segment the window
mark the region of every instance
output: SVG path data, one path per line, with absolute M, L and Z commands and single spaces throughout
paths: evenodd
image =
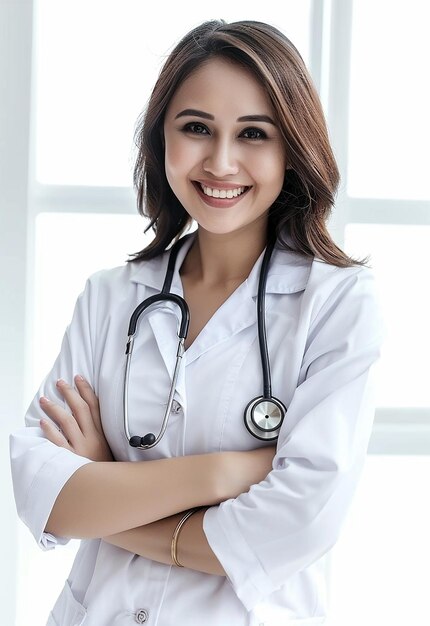
M 430 4 L 419 0 L 397 6 L 387 0 L 363 0 L 354 2 L 352 25 L 348 159 L 348 193 L 351 197 L 368 198 L 416 200 L 430 200 L 430 182 L 428 174 L 428 154 L 427 149 L 430 138 L 430 120 L 428 114 L 430 106 L 430 83 L 428 79 L 426 69 L 430 52 L 430 42 L 427 36 L 427 29 L 430 18 Z

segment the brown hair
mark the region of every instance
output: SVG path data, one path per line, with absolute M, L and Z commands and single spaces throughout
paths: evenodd
M 135 134 L 135 142 L 138 149 L 133 178 L 139 213 L 149 218 L 155 237 L 147 247 L 133 256 L 132 260 L 149 259 L 159 255 L 191 226 L 192 220 L 169 186 L 165 172 L 163 130 L 165 112 L 176 90 L 191 73 L 208 60 L 215 57 L 225 58 L 250 70 L 266 91 L 274 109 L 287 152 L 290 169 L 286 170 L 283 187 L 277 199 L 270 208 L 268 226 L 270 235 L 276 235 L 281 245 L 308 256 L 313 256 L 340 267 L 365 263 L 350 258 L 335 244 L 326 227 L 339 181 L 339 172 L 330 144 L 320 100 L 301 56 L 289 39 L 273 26 L 255 21 L 244 21 L 229 23 L 222 20 L 206 22 L 191 30 L 175 47 L 165 62 L 151 95 L 146 110 L 139 118 Z

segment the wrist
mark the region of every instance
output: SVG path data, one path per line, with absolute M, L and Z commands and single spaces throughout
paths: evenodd
M 231 497 L 231 471 L 234 471 L 234 461 L 233 457 L 236 453 L 228 451 L 224 451 L 222 452 L 213 454 L 214 466 L 211 472 L 211 486 L 213 493 L 213 502 L 207 504 L 216 505 Z

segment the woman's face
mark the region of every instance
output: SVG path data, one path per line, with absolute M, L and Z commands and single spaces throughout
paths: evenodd
M 287 162 L 284 146 L 271 104 L 264 90 L 248 70 L 220 58 L 215 58 L 201 66 L 183 82 L 172 99 L 166 113 L 164 126 L 166 175 L 171 188 L 190 216 L 204 229 L 215 234 L 225 234 L 259 225 L 265 228 L 268 210 L 281 191 Z

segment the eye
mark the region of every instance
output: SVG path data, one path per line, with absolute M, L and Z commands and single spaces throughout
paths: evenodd
M 243 131 L 242 130 L 241 136 L 245 138 L 245 139 L 256 140 L 266 139 L 267 137 L 266 133 L 262 130 L 258 128 L 248 128 Z
M 185 133 L 186 132 L 193 134 L 200 135 L 204 135 L 209 134 L 209 132 L 207 128 L 203 124 L 199 123 L 192 122 L 185 125 L 183 129 Z

